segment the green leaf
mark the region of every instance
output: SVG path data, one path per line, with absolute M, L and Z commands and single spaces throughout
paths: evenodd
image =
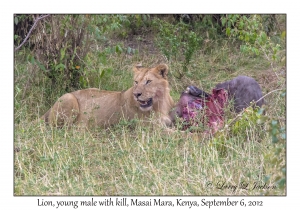
M 226 28 L 226 35 L 229 36 L 230 36 L 231 32 L 230 28 Z
M 115 50 L 116 48 L 116 52 L 119 56 L 121 54 L 123 50 L 121 46 L 120 45 L 116 45 Z
M 275 152 L 275 155 L 279 155 L 282 150 L 282 148 L 277 148 Z
M 264 111 L 264 108 L 260 108 L 257 112 L 257 114 L 262 115 Z
M 273 125 L 271 126 L 276 126 L 278 122 L 276 120 L 272 120 L 271 124 Z
M 43 66 L 45 65 L 43 65 L 38 61 L 36 61 L 36 63 L 39 67 L 41 69 L 44 71 L 46 71 L 46 68 Z
M 247 51 L 247 47 L 244 45 L 240 45 L 240 48 L 241 52 L 245 53 Z
M 147 20 L 147 15 L 143 14 L 142 17 L 143 15 L 143 21 L 146 22 Z
M 112 68 L 107 68 L 105 69 L 106 75 L 111 75 L 112 71 Z
M 273 127 L 273 128 L 271 132 L 274 137 L 278 132 L 278 131 L 277 127 Z
M 231 26 L 231 21 L 228 21 L 228 28 L 232 27 Z
M 65 69 L 65 65 L 61 63 L 55 66 L 55 70 L 61 69 L 59 70 L 61 70 Z
M 246 42 L 249 42 L 250 38 L 248 33 L 246 33 L 245 36 L 245 38 L 244 38 Z
M 221 22 L 222 22 L 222 26 L 224 26 L 227 20 L 225 17 L 222 17 Z
M 19 21 L 18 22 L 18 18 L 17 15 L 14 19 L 15 25 L 17 25 Z
M 87 83 L 86 79 L 82 76 L 80 76 L 79 81 L 81 85 L 83 88 L 87 87 Z
M 239 23 L 239 29 L 243 29 L 244 25 L 244 23 L 242 19 Z
M 132 48 L 128 47 L 127 49 L 127 53 L 130 54 L 132 50 Z
M 99 53 L 99 58 L 101 63 L 105 65 L 107 64 L 107 57 L 105 53 Z
M 267 174 L 264 178 L 264 181 L 266 184 L 269 180 L 271 176 L 269 174 L 267 177 Z
M 233 26 L 236 20 L 236 15 L 233 15 L 231 20 L 232 24 Z
M 286 37 L 286 31 L 283 31 L 281 34 L 281 39 L 285 39 Z
M 272 137 L 272 143 L 277 143 L 278 142 L 278 138 L 274 135 Z
M 61 56 L 60 58 L 61 62 L 65 56 L 65 49 L 63 47 L 60 51 Z
M 278 187 L 282 189 L 285 185 L 286 183 L 286 179 L 285 178 L 281 178 L 277 183 L 278 183 Z
M 267 120 L 263 119 L 259 119 L 255 122 L 258 124 L 262 124 Z
M 31 56 L 30 60 L 31 64 L 35 64 L 35 60 L 33 56 Z
M 267 36 L 265 32 L 262 32 L 261 34 L 261 38 L 262 44 L 266 43 L 267 39 Z
M 105 70 L 102 70 L 100 74 L 100 78 L 102 78 L 104 76 L 105 72 Z
M 286 168 L 284 167 L 281 169 L 284 174 L 286 173 Z

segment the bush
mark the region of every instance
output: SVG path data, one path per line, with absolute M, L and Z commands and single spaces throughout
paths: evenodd
M 158 35 L 156 39 L 156 44 L 160 50 L 166 57 L 168 61 L 179 59 L 183 56 L 184 60 L 182 66 L 182 71 L 178 70 L 179 77 L 182 77 L 184 73 L 188 71 L 188 66 L 195 52 L 201 45 L 202 41 L 202 37 L 198 34 L 191 30 L 190 29 L 191 26 L 182 22 L 176 24 L 172 24 L 161 20 L 157 18 L 154 23 L 158 29 Z
M 33 49 L 27 57 L 28 61 L 38 66 L 46 76 L 50 78 L 52 82 L 52 87 L 56 87 L 58 86 L 68 91 L 79 88 L 79 81 L 84 68 L 84 63 L 82 59 L 85 57 L 90 48 L 91 42 L 88 35 L 93 31 L 88 26 L 90 18 L 89 16 L 77 15 L 51 15 L 41 21 L 40 21 L 30 37 L 30 45 Z
M 268 35 L 270 31 L 274 29 L 274 25 L 276 22 L 273 15 L 268 16 L 266 15 L 248 15 L 250 16 L 242 15 L 235 14 L 233 15 L 227 15 L 222 17 L 222 24 L 226 29 L 226 35 L 233 38 L 237 38 L 242 41 L 243 44 L 239 45 L 242 52 L 254 55 L 258 55 L 263 54 L 265 58 L 269 61 L 272 68 L 274 68 L 274 62 L 277 62 L 281 60 L 281 57 L 279 53 L 281 47 L 279 43 L 274 43 Z M 285 38 L 282 34 L 283 40 Z

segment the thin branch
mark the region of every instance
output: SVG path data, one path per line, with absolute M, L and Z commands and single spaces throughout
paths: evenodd
M 46 14 L 48 15 L 44 15 L 37 18 L 34 23 L 27 35 L 23 41 L 19 46 L 15 48 L 15 51 L 19 50 L 26 42 L 28 39 L 33 30 L 36 26 L 38 22 L 39 21 L 44 18 L 48 17 L 50 14 Z
M 263 96 L 254 103 L 257 103 L 258 102 L 264 98 L 268 95 L 274 92 L 279 91 L 284 89 L 279 88 L 281 89 L 276 89 L 272 91 L 271 91 Z
M 235 121 L 240 117 L 242 116 L 242 114 L 247 110 L 245 109 L 243 110 L 241 111 L 243 112 L 241 112 L 227 125 L 224 126 L 227 127 L 228 127 Z M 255 104 L 264 98 L 268 95 L 274 92 L 282 90 L 283 89 L 276 89 L 272 91 L 271 91 L 263 96 L 255 102 Z

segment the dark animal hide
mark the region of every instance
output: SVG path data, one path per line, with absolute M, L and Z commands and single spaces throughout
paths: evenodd
M 233 100 L 234 104 L 234 111 L 238 112 L 242 111 L 246 107 L 250 106 L 251 102 L 255 102 L 252 104 L 261 107 L 264 102 L 262 98 L 262 93 L 261 89 L 259 85 L 253 78 L 245 76 L 239 76 L 231 80 L 216 85 L 215 89 L 212 90 L 212 94 L 209 94 L 201 90 L 194 86 L 189 86 L 186 91 L 182 93 L 180 99 L 175 108 L 170 114 L 172 122 L 175 122 L 176 116 L 183 119 L 184 123 L 183 129 L 185 130 L 193 126 L 199 126 L 199 122 L 210 127 L 212 132 L 215 133 L 219 128 L 223 126 L 224 120 L 224 109 L 227 104 L 228 99 Z
M 229 99 L 234 101 L 234 111 L 238 113 L 239 112 L 240 112 L 245 108 L 249 106 L 251 102 L 254 102 L 253 106 L 254 105 L 261 107 L 263 105 L 264 101 L 262 98 L 262 92 L 260 87 L 256 80 L 250 77 L 244 76 L 239 76 L 233 79 L 216 85 L 215 89 L 223 89 L 227 90 Z

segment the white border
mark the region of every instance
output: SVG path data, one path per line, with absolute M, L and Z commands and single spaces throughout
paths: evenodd
M 1 209 L 42 209 L 36 205 L 38 197 L 14 197 L 13 194 L 13 38 L 13 13 L 95 13 L 99 14 L 106 13 L 216 13 L 287 13 L 287 90 L 288 90 L 287 97 L 288 102 L 287 113 L 287 147 L 287 197 L 229 197 L 234 200 L 243 199 L 250 200 L 264 200 L 264 209 L 271 209 L 285 207 L 299 206 L 297 193 L 299 190 L 299 181 L 295 178 L 299 173 L 299 151 L 298 153 L 299 140 L 297 137 L 299 109 L 299 95 L 297 86 L 300 72 L 299 63 L 299 15 L 295 1 L 290 2 L 274 1 L 263 1 L 259 0 L 245 1 L 236 0 L 232 1 L 217 0 L 211 1 L 159 1 L 155 0 L 149 1 L 137 1 L 123 0 L 117 1 L 113 0 L 105 1 L 90 1 L 76 2 L 52 0 L 53 1 L 39 1 L 35 0 L 2 2 L 1 11 L 1 51 L 1 68 L 0 72 L 1 104 L 1 139 L 2 143 L 1 147 L 1 157 L 0 206 Z M 86 197 L 41 197 L 45 199 L 58 200 L 76 200 L 89 199 Z M 202 199 L 195 197 L 182 197 L 187 200 Z M 206 199 L 216 199 L 219 197 L 203 197 Z M 179 197 L 168 197 L 173 200 Z M 221 200 L 227 197 L 220 197 Z M 94 197 L 101 199 L 103 197 Z

